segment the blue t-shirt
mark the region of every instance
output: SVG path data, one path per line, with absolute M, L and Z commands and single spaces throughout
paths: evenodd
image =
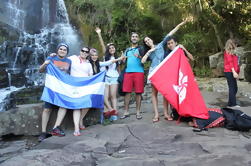
M 128 48 L 126 53 L 127 61 L 126 72 L 139 72 L 144 73 L 144 69 L 142 63 L 141 64 L 141 59 L 138 57 L 140 57 L 139 48 L 137 47 L 135 48 Z
M 46 58 L 48 59 L 46 60 L 51 60 L 54 65 L 58 67 L 61 71 L 68 73 L 70 72 L 71 64 L 71 60 L 67 58 L 66 57 L 62 59 L 57 56 L 51 57 L 50 56 Z

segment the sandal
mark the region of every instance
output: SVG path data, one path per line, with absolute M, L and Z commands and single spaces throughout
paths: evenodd
M 111 110 L 110 113 L 110 115 L 118 115 L 118 111 L 114 110 Z
M 74 131 L 73 135 L 76 136 L 81 136 L 81 133 L 78 131 Z
M 87 128 L 84 126 L 78 128 L 81 130 L 85 130 Z
M 142 119 L 142 116 L 139 114 L 137 114 L 136 116 L 136 120 L 137 118 L 138 120 Z
M 152 121 L 154 122 L 152 123 L 159 122 L 159 117 L 155 118 L 154 117 Z
M 165 120 L 169 121 L 173 121 L 173 118 L 170 116 L 168 116 L 164 118 Z
M 130 115 L 128 114 L 121 116 L 120 119 L 124 119 L 130 117 Z

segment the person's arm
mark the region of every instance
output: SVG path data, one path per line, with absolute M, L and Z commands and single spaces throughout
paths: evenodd
M 105 53 L 106 49 L 105 46 L 101 33 L 101 29 L 98 27 L 97 26 L 95 30 L 98 35 L 99 41 L 101 45 L 103 53 Z
M 149 56 L 156 48 L 154 48 L 156 47 L 152 48 L 149 50 L 147 52 L 143 57 L 141 60 L 141 63 L 145 63 L 147 60 Z
M 44 72 L 47 66 L 50 62 L 50 60 L 48 59 L 46 60 L 45 61 L 39 68 L 39 72 L 41 73 Z
M 183 45 L 179 44 L 179 47 L 182 48 L 190 60 L 194 61 L 194 59 L 191 53 L 187 51 L 187 50 Z
M 187 23 L 189 20 L 189 18 L 187 18 L 179 24 L 167 34 L 167 36 L 171 36 L 178 31 L 180 27 Z

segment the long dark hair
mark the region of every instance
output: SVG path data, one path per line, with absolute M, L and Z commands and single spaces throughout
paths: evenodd
M 144 55 L 148 52 L 147 51 L 151 49 L 145 42 L 145 38 L 149 36 L 145 36 L 143 39 L 143 50 L 144 52 L 143 51 Z
M 110 60 L 112 55 L 111 55 L 109 51 L 110 47 L 110 46 L 114 46 L 114 47 L 116 46 L 112 43 L 108 44 L 107 43 L 105 54 L 105 61 L 106 61 Z M 116 62 L 116 68 L 118 68 L 119 64 L 120 63 Z M 115 52 L 114 57 L 116 60 L 117 58 L 116 53 Z M 106 66 L 106 70 L 108 70 L 108 66 Z
M 93 75 L 94 75 L 100 72 L 100 68 L 99 59 L 98 59 L 95 61 L 92 60 L 90 56 L 89 61 L 91 63 L 93 71 Z M 97 68 L 97 72 L 95 72 L 94 68 L 94 64 Z

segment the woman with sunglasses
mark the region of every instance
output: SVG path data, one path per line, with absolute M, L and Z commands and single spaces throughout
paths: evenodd
M 118 114 L 117 107 L 117 97 L 118 81 L 119 73 L 118 71 L 119 67 L 119 63 L 117 62 L 106 67 L 106 74 L 105 81 L 106 85 L 105 90 L 105 98 L 104 102 L 107 110 L 104 113 L 105 116 L 113 115 L 117 115 Z M 105 61 L 112 60 L 116 59 L 116 51 L 115 47 L 113 43 L 109 43 L 105 48 L 105 46 L 101 33 L 101 29 L 97 27 L 95 30 L 98 35 L 100 43 L 102 47 L 102 49 L 104 56 Z M 124 57 L 120 58 L 123 59 L 123 58 Z
M 91 64 L 87 58 L 88 58 L 90 50 L 88 47 L 83 47 L 80 52 L 80 55 L 73 55 L 67 58 L 71 59 L 72 65 L 70 72 L 71 75 L 75 77 L 88 77 L 93 75 L 92 65 Z M 76 136 L 80 136 L 80 130 L 86 129 L 85 128 L 85 126 L 83 124 L 83 119 L 89 110 L 89 108 L 83 108 L 80 110 L 74 110 L 73 115 L 74 124 L 75 130 L 73 134 Z

